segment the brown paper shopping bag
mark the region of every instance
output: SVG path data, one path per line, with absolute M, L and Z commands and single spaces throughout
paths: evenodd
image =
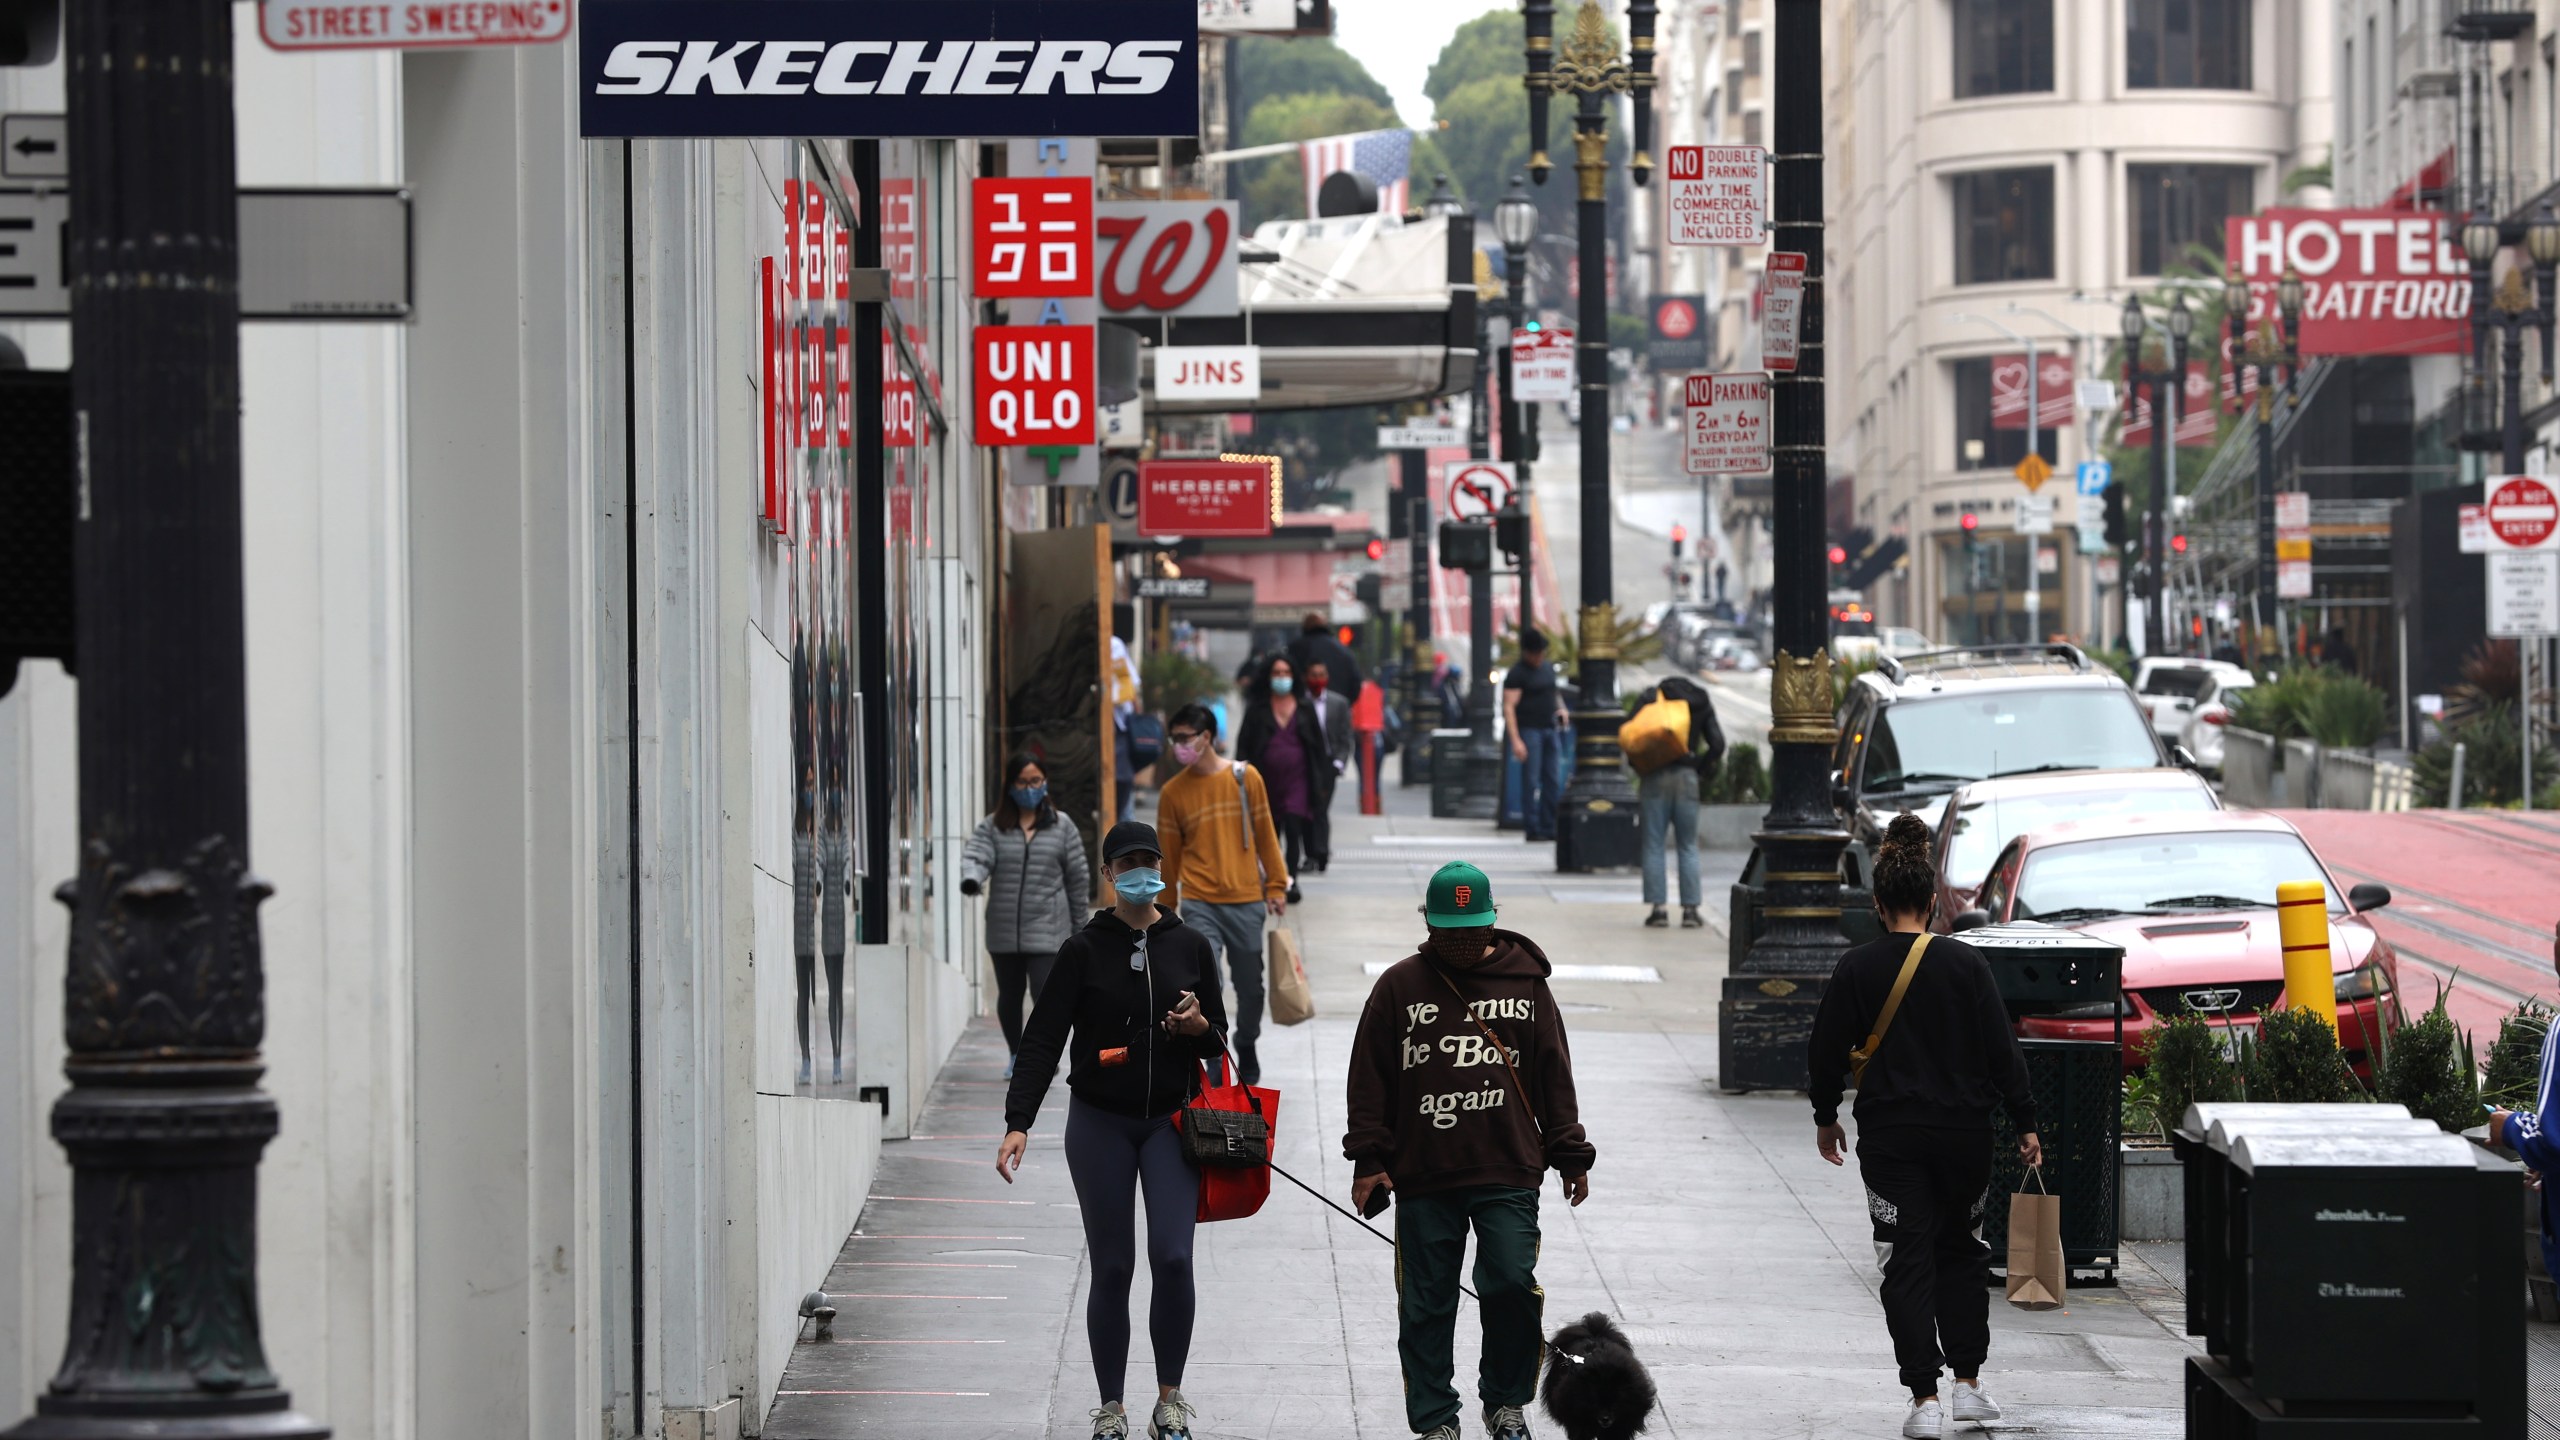
M 2006 1291 L 2008 1302 L 2024 1310 L 2039 1311 L 2060 1308 L 2065 1304 L 2067 1274 L 2061 1242 L 2059 1197 L 2047 1192 L 2039 1165 L 2028 1172 L 2035 1189 L 2021 1189 L 2010 1198 Z
M 1267 964 L 1267 991 L 1270 1017 L 1275 1024 L 1283 1026 L 1295 1025 L 1313 1017 L 1315 1008 L 1294 931 L 1275 927 L 1266 936 Z

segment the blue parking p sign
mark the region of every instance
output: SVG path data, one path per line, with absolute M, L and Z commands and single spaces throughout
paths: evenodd
M 2110 481 L 2112 467 L 2108 461 L 2082 461 L 2077 467 L 2076 476 L 2077 494 L 2084 496 L 2096 496 L 2102 494 Z

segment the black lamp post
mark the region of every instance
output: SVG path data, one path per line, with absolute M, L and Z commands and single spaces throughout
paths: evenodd
M 1650 178 L 1655 5 L 1652 0 L 1630 0 L 1628 56 L 1620 59 L 1599 0 L 1581 0 L 1561 51 L 1553 48 L 1553 0 L 1530 0 L 1525 8 L 1532 179 L 1542 183 L 1552 165 L 1545 151 L 1549 97 L 1558 91 L 1578 97 L 1575 118 L 1578 270 L 1577 378 L 1580 391 L 1580 544 L 1579 691 L 1575 766 L 1557 816 L 1557 869 L 1583 872 L 1634 865 L 1639 857 L 1636 801 L 1615 735 L 1623 719 L 1617 700 L 1612 548 L 1614 530 L 1610 456 L 1610 391 L 1607 294 L 1607 96 L 1630 93 L 1635 135 L 1628 176 L 1639 187 Z
M 1465 818 L 1491 818 L 1498 808 L 1501 783 L 1501 756 L 1494 737 L 1495 693 L 1487 679 L 1493 647 L 1491 545 L 1487 545 L 1487 566 L 1469 568 L 1469 684 L 1464 696 L 1467 739 L 1464 766 L 1464 788 L 1458 814 Z M 1490 408 L 1481 370 L 1470 392 L 1468 412 L 1468 453 L 1472 460 L 1490 459 Z M 1438 174 L 1422 209 L 1427 217 L 1456 217 L 1470 214 L 1444 174 Z M 1491 526 L 1491 519 L 1460 521 L 1454 518 L 1445 523 Z
M 2187 350 L 2195 316 L 2181 295 L 2170 308 L 2164 322 L 2169 335 L 2169 365 L 2160 369 L 2146 369 L 2139 362 L 2149 322 L 2138 296 L 2129 296 L 2121 320 L 2128 402 L 2136 388 L 2150 386 L 2152 480 L 2142 545 L 2143 561 L 2149 581 L 2145 618 L 2146 654 L 2157 655 L 2167 652 L 2166 577 L 2165 555 L 2168 530 L 2168 498 L 2174 483 L 2171 446 L 2176 404 L 2183 395 L 2187 364 Z
M 2225 334 L 2233 366 L 2253 371 L 2257 391 L 2256 446 L 2257 523 L 2254 646 L 2262 664 L 2272 663 L 2280 650 L 2279 636 L 2275 515 L 2274 407 L 2277 385 L 2282 384 L 2288 406 L 2295 400 L 2294 381 L 2299 369 L 2298 340 L 2305 285 L 2290 266 L 2277 284 L 2277 304 L 2273 327 L 2251 328 L 2252 289 L 2235 264 L 2228 269 L 2224 297 Z
M 1530 543 L 1531 463 L 1526 456 L 1527 438 L 1537 424 L 1537 405 L 1524 405 L 1515 398 L 1510 336 L 1527 316 L 1527 251 L 1535 236 L 1540 213 L 1520 174 L 1512 175 L 1503 199 L 1494 208 L 1494 232 L 1504 251 L 1506 275 L 1503 311 L 1507 326 L 1499 352 L 1503 457 L 1515 465 L 1513 494 L 1505 521 L 1517 539 L 1515 564 L 1517 569 L 1519 622 L 1524 627 L 1534 622 L 1534 546 Z
M 2560 259 L 2560 220 L 2547 202 L 2524 224 L 2477 213 L 2461 230 L 2462 244 L 2471 266 L 2473 285 L 2472 319 L 2476 356 L 2485 364 L 2488 335 L 2492 325 L 2504 335 L 2501 363 L 2502 410 L 2499 429 L 2502 474 L 2520 474 L 2524 468 L 2523 332 L 2531 328 L 2540 338 L 2541 376 L 2547 388 L 2554 376 L 2554 270 Z M 2528 295 L 2521 268 L 2511 269 L 2505 282 L 2492 288 L 2492 269 L 2497 252 L 2521 241 L 2534 267 L 2534 287 Z M 2482 397 L 2475 392 L 2473 405 L 2475 421 Z M 2474 427 L 2477 434 L 2487 429 L 2483 423 Z

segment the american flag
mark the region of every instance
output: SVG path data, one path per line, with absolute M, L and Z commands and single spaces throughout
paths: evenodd
M 1325 177 L 1338 171 L 1349 171 L 1366 176 L 1378 184 L 1380 212 L 1400 215 L 1408 205 L 1412 133 L 1402 128 L 1317 138 L 1300 144 L 1308 217 L 1316 217 L 1318 192 Z

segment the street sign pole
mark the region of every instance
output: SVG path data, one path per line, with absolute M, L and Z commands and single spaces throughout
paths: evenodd
M 2039 359 L 2034 339 L 2031 335 L 2026 342 L 2025 355 L 2027 371 L 2026 449 L 2029 457 L 2041 458 L 2039 438 L 2040 400 L 2038 385 Z M 2029 535 L 2026 539 L 2028 588 L 2026 597 L 2027 639 L 2030 643 L 2041 643 L 2041 586 L 2038 563 L 2042 541 L 2041 536 Z

